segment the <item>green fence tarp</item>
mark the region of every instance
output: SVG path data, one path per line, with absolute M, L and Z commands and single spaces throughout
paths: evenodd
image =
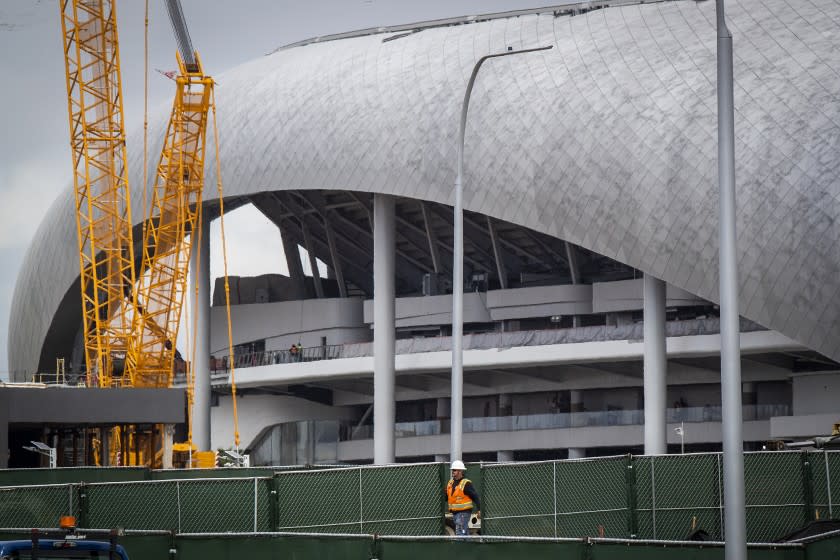
M 687 540 L 692 533 L 703 530 L 713 540 L 720 540 L 722 536 L 722 511 L 720 499 L 723 478 L 719 475 L 719 455 L 682 455 L 633 457 L 636 481 L 638 537 L 644 539 Z
M 483 524 L 482 530 L 488 535 L 573 538 L 588 536 L 622 538 L 629 536 L 630 514 L 627 475 L 627 459 L 623 457 L 601 459 L 495 465 L 486 467 L 483 473 L 485 494 L 482 508 Z
M 365 467 L 276 473 L 274 483 L 278 498 L 277 511 L 277 531 L 341 533 L 366 533 L 406 535 L 439 535 L 443 532 L 442 487 L 439 466 L 435 464 L 421 464 L 369 468 Z
M 448 463 L 293 470 L 276 472 L 274 468 L 205 470 L 153 472 L 154 478 L 170 472 L 178 479 L 0 487 L 0 527 L 54 526 L 61 515 L 74 514 L 82 527 L 189 532 L 235 532 L 270 531 L 397 535 L 442 535 L 445 504 L 442 490 L 450 475 Z M 597 458 L 578 460 L 469 466 L 467 473 L 481 495 L 483 534 L 494 536 L 561 538 L 595 537 L 682 540 L 701 530 L 714 541 L 723 539 L 722 462 L 720 453 L 683 455 Z M 773 542 L 817 519 L 840 518 L 840 452 L 834 451 L 748 453 L 744 455 L 748 539 L 752 542 Z M 144 475 L 145 469 L 74 469 L 34 470 L 36 479 L 62 477 L 94 479 Z M 269 472 L 271 477 L 241 478 L 233 475 Z M 188 478 L 218 474 L 220 478 Z
M 360 537 L 338 537 L 334 536 L 312 537 L 295 537 L 272 535 L 254 535 L 240 536 L 177 537 L 177 560 L 210 560 L 235 559 L 286 560 L 367 559 L 374 558 L 373 549 L 373 539 Z
M 102 482 L 142 481 L 150 478 L 150 471 L 144 467 L 63 467 L 52 469 L 46 468 L 24 469 L 0 469 L 0 486 L 59 484 L 86 482 L 91 483 Z
M 745 494 L 747 539 L 751 542 L 771 542 L 807 524 L 811 520 L 806 517 L 805 488 L 803 462 L 803 453 L 795 452 L 780 452 L 778 453 L 747 453 L 744 457 L 745 477 Z
M 183 532 L 247 532 L 271 530 L 271 483 L 269 478 L 237 479 L 215 479 L 151 481 L 142 483 L 93 484 L 84 486 L 83 515 L 81 521 L 86 527 L 101 528 L 122 527 L 127 529 L 160 530 Z
M 129 532 L 118 539 L 133 560 L 171 560 L 170 548 L 178 560 L 238 560 L 242 558 L 320 560 L 327 558 L 348 558 L 390 560 L 426 560 L 430 558 L 457 558 L 461 560 L 506 560 L 512 558 L 527 558 L 531 560 L 553 560 L 559 558 L 574 560 L 724 560 L 724 546 L 720 543 L 673 543 L 633 541 L 532 541 L 472 539 L 435 539 L 384 537 L 356 535 L 294 535 L 282 534 L 176 535 Z M 840 536 L 835 536 L 797 546 L 773 545 L 749 546 L 748 560 L 823 560 L 840 557 Z M 0 530 L 0 540 L 30 539 L 29 531 Z M 107 533 L 99 533 L 88 536 L 98 540 L 107 540 Z
M 196 479 L 219 478 L 240 478 L 271 477 L 277 471 L 278 467 L 258 467 L 242 468 L 226 467 L 224 468 L 202 469 L 178 469 L 156 470 L 151 470 L 149 480 L 181 480 Z
M 26 528 L 49 527 L 58 525 L 60 517 L 67 515 L 79 516 L 79 502 L 75 486 L 67 484 L 29 487 L 24 486 L 0 488 L 0 527 L 19 528 Z

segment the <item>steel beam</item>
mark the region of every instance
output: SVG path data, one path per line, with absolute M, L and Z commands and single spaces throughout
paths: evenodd
M 499 245 L 498 237 L 491 217 L 487 215 L 486 219 L 494 256 L 501 289 L 507 289 L 508 285 L 506 268 L 504 263 Z
M 426 202 L 420 201 L 419 203 L 423 218 L 429 249 L 433 264 L 434 273 L 440 273 L 442 269 L 440 256 L 438 248 L 438 243 L 436 233 L 433 228 L 431 221 L 431 214 Z

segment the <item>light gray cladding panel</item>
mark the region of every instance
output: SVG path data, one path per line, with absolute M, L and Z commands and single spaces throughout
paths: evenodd
M 717 301 L 717 179 L 715 2 L 677 1 L 608 8 L 569 18 L 549 13 L 425 30 L 383 43 L 383 34 L 316 43 L 278 51 L 220 75 L 217 94 L 224 184 L 228 196 L 283 189 L 339 189 L 388 193 L 452 205 L 458 117 L 465 84 L 476 60 L 486 53 L 551 44 L 551 51 L 489 60 L 478 76 L 466 131 L 464 208 L 547 233 L 632 266 L 709 301 Z M 727 2 L 728 24 L 734 35 L 735 68 L 738 252 L 741 315 L 840 360 L 840 179 L 840 4 L 835 0 L 731 0 Z M 33 371 L 59 303 L 78 273 L 70 193 L 54 203 L 32 244 L 15 291 L 9 340 L 11 372 Z M 141 135 L 130 144 L 132 188 L 140 193 Z M 164 108 L 152 122 L 150 138 L 159 138 L 169 112 Z M 216 177 L 211 165 L 207 174 L 207 197 L 214 196 Z M 141 216 L 139 194 L 134 194 L 134 216 Z M 161 148 L 152 141 L 150 154 Z

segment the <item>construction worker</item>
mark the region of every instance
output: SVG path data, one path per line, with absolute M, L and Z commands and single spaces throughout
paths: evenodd
M 445 494 L 449 510 L 453 515 L 456 536 L 469 536 L 469 520 L 475 507 L 476 517 L 480 520 L 480 503 L 478 494 L 470 480 L 464 477 L 466 467 L 462 461 L 456 460 L 451 465 L 452 476 L 445 489 Z

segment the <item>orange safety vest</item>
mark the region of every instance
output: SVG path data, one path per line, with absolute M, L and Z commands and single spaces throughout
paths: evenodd
M 451 512 L 466 511 L 473 509 L 473 503 L 469 497 L 464 493 L 464 489 L 467 483 L 471 481 L 463 477 L 456 487 L 455 484 L 454 479 L 450 479 L 446 489 L 448 505 Z

